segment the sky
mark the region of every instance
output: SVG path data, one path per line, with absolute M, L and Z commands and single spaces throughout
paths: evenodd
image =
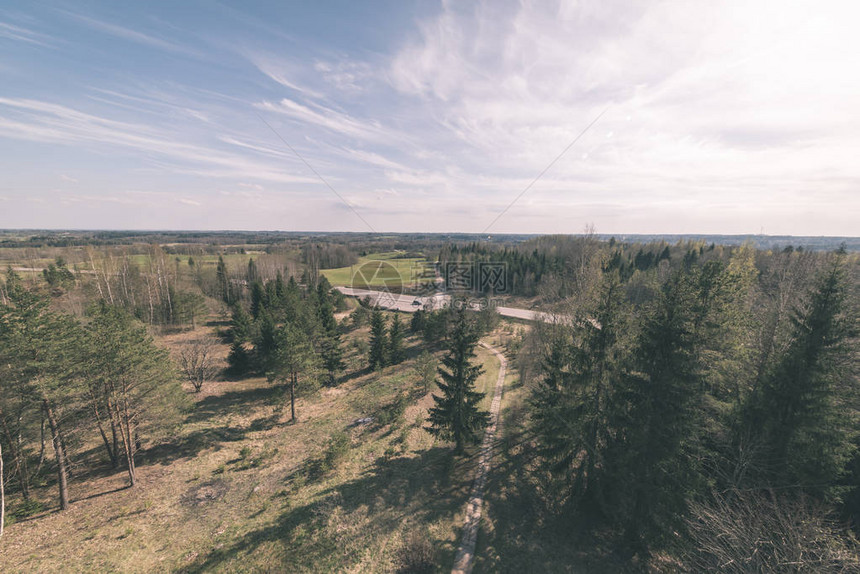
M 242 1 L 54 2 L 0 0 L 0 228 L 149 229 L 511 233 L 580 233 L 589 225 L 599 233 L 860 235 L 860 2 L 781 2 L 450 1 Z

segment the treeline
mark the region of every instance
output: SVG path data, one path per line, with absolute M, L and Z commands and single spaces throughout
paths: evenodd
M 211 299 L 230 305 L 243 298 L 247 298 L 252 284 L 281 272 L 297 273 L 297 263 L 287 254 L 262 254 L 256 259 L 251 256 L 246 264 L 238 268 L 228 266 L 223 256 L 219 256 L 216 263 L 191 256 L 182 258 L 172 255 L 157 245 L 150 245 L 146 253 L 137 255 L 122 251 L 86 249 L 85 269 L 70 269 L 63 257 L 58 257 L 43 270 L 42 277 L 54 296 L 61 302 L 74 299 L 79 307 L 85 308 L 90 301 L 98 300 L 125 310 L 147 324 L 177 328 L 188 327 L 193 328 L 213 310 Z
M 114 468 L 126 468 L 131 486 L 136 480 L 135 463 L 137 454 L 147 442 L 165 434 L 177 423 L 186 399 L 166 351 L 156 346 L 143 324 L 123 309 L 101 302 L 91 306 L 83 318 L 52 310 L 49 296 L 27 288 L 16 274 L 8 271 L 0 307 L 0 443 L 6 463 L 5 482 L 21 495 L 25 514 L 38 511 L 40 504 L 30 496 L 34 485 L 43 485 L 53 474 L 61 510 L 69 507 L 69 478 L 86 472 L 89 464 L 84 462 L 82 448 L 96 440 L 105 460 Z
M 540 472 L 548 477 L 542 489 L 547 510 L 586 528 L 601 530 L 631 555 L 647 557 L 656 551 L 668 551 L 682 558 L 692 571 L 844 571 L 858 567 L 857 545 L 838 522 L 860 524 L 860 436 L 857 368 L 857 260 L 844 254 L 764 253 L 748 248 L 687 249 L 679 264 L 662 263 L 664 248 L 653 248 L 655 263 L 641 269 L 614 246 L 595 251 L 579 271 L 586 287 L 555 324 L 538 326 L 519 354 L 520 372 L 532 380 L 531 421 Z M 626 273 L 628 260 L 637 270 Z
M 309 268 L 317 272 L 321 269 L 327 269 L 345 267 L 358 263 L 358 256 L 349 246 L 342 244 L 329 244 L 309 243 L 302 246 L 302 261 Z
M 504 265 L 506 276 L 504 294 L 528 297 L 541 296 L 549 303 L 582 293 L 587 286 L 583 279 L 589 261 L 600 251 L 611 254 L 611 265 L 625 282 L 637 275 L 662 266 L 672 269 L 690 265 L 716 248 L 722 252 L 725 248 L 699 242 L 680 242 L 672 246 L 662 242 L 646 244 L 623 244 L 611 239 L 607 242 L 600 241 L 593 235 L 587 234 L 582 236 L 554 235 L 537 237 L 518 244 L 504 244 L 477 242 L 462 244 L 447 244 L 439 252 L 440 271 L 444 274 L 448 263 L 491 263 Z M 488 283 L 482 283 L 477 275 L 473 284 L 476 291 L 489 294 Z

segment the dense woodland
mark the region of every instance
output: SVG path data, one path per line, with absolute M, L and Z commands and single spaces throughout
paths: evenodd
M 860 459 L 858 455 L 857 302 L 857 259 L 845 253 L 817 254 L 787 250 L 768 254 L 748 248 L 677 246 L 673 249 L 658 245 L 641 248 L 602 247 L 571 275 L 577 294 L 562 302 L 558 324 L 538 325 L 520 352 L 520 371 L 535 387 L 528 407 L 538 455 L 531 464 L 542 482 L 546 506 L 580 528 L 600 528 L 631 556 L 646 557 L 659 550 L 685 557 L 694 570 L 771 571 L 784 569 L 857 569 L 857 546 L 845 525 L 860 525 Z
M 700 242 L 632 244 L 586 237 L 545 236 L 514 243 L 457 242 L 440 245 L 437 260 L 506 262 L 512 298 L 554 313 L 557 320 L 520 329 L 505 342 L 529 399 L 515 406 L 506 448 L 513 452 L 535 497 L 532 510 L 547 524 L 560 525 L 573 547 L 594 535 L 609 543 L 628 565 L 692 571 L 747 571 L 796 570 L 849 571 L 858 568 L 856 533 L 860 526 L 860 412 L 858 389 L 858 255 L 844 250 L 817 252 L 792 248 L 770 251 Z M 425 429 L 451 444 L 457 457 L 478 441 L 488 416 L 476 406 L 484 396 L 472 387 L 482 368 L 473 351 L 480 336 L 500 332 L 500 318 L 492 311 L 420 310 L 409 317 L 385 313 L 365 302 L 350 306 L 319 270 L 353 265 L 368 246 L 315 238 L 287 246 L 273 243 L 238 260 L 229 258 L 240 250 L 194 246 L 76 247 L 68 261 L 60 252 L 39 273 L 7 271 L 0 282 L 0 440 L 4 494 L 12 504 L 7 524 L 45 510 L 33 490 L 53 489 L 58 509 L 69 507 L 69 485 L 107 467 L 135 485 L 137 459 L 172 435 L 193 407 L 195 394 L 212 379 L 262 377 L 283 391 L 284 418 L 300 424 L 296 398 L 341 384 L 346 374 L 344 337 L 349 334 L 367 372 L 398 368 L 407 359 L 406 336 L 421 342 L 413 373 L 434 396 Z M 163 333 L 192 331 L 208 320 L 216 329 L 171 353 L 155 341 Z

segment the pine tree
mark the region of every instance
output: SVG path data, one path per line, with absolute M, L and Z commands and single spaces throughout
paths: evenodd
M 231 344 L 227 359 L 228 367 L 226 371 L 228 375 L 235 377 L 241 377 L 245 375 L 249 372 L 251 365 L 251 356 L 242 341 L 234 340 Z
M 249 258 L 248 265 L 246 275 L 246 280 L 249 285 L 261 279 L 260 278 L 256 263 L 253 258 Z
M 267 312 L 262 314 L 259 320 L 254 341 L 254 349 L 253 364 L 256 371 L 267 372 L 270 368 L 269 364 L 275 352 L 277 345 L 277 328 L 273 319 L 270 314 Z
M 371 336 L 369 350 L 369 365 L 371 369 L 376 370 L 383 368 L 388 364 L 389 354 L 389 341 L 387 336 L 386 321 L 381 311 L 376 307 L 371 314 Z
M 426 317 L 427 313 L 422 309 L 417 309 L 412 315 L 410 322 L 410 331 L 414 334 L 419 335 L 423 333 L 425 327 L 426 321 Z
M 320 353 L 323 365 L 326 372 L 326 384 L 333 387 L 336 383 L 337 375 L 344 367 L 342 358 L 343 354 L 341 343 L 341 337 L 334 314 L 334 309 L 324 285 L 328 285 L 327 280 L 323 276 L 318 286 L 318 292 L 317 301 L 320 330 L 319 341 Z
M 136 484 L 135 456 L 140 447 L 142 437 L 147 433 L 153 434 L 166 431 L 174 424 L 178 424 L 180 411 L 187 399 L 180 384 L 178 375 L 166 350 L 158 347 L 146 331 L 146 327 L 122 310 L 102 303 L 92 314 L 87 330 L 90 353 L 86 363 L 88 380 L 101 391 L 91 393 L 91 398 L 102 406 L 105 417 L 118 432 L 131 486 Z
M 230 337 L 234 343 L 244 343 L 251 340 L 253 328 L 251 319 L 241 304 L 236 304 L 232 310 L 230 332 Z
M 313 386 L 316 380 L 316 357 L 311 343 L 306 334 L 294 325 L 286 324 L 277 330 L 274 338 L 275 346 L 268 362 L 267 377 L 271 382 L 285 382 L 289 385 L 291 416 L 292 423 L 297 421 L 295 406 L 296 395 L 299 390 Z
M 425 429 L 435 436 L 455 442 L 454 454 L 461 454 L 466 444 L 477 444 L 480 440 L 479 433 L 488 426 L 490 419 L 489 413 L 479 409 L 479 405 L 485 394 L 474 390 L 475 382 L 483 371 L 480 365 L 471 365 L 471 359 L 475 357 L 474 349 L 478 339 L 478 335 L 466 316 L 465 306 L 461 306 L 458 312 L 456 322 L 450 340 L 449 351 L 438 370 L 441 380 L 436 381 L 442 396 L 433 395 L 435 406 L 430 409 L 429 426 Z
M 611 438 L 605 457 L 606 493 L 609 514 L 624 531 L 627 548 L 634 552 L 647 555 L 650 549 L 666 544 L 673 532 L 682 532 L 689 496 L 701 487 L 701 475 L 697 463 L 701 431 L 699 418 L 703 400 L 703 386 L 697 376 L 696 359 L 696 342 L 693 337 L 696 293 L 689 275 L 677 274 L 664 286 L 660 296 L 647 317 L 634 349 L 631 368 L 619 380 L 610 398 L 612 404 L 610 416 Z
M 769 485 L 807 485 L 806 491 L 836 497 L 835 483 L 843 474 L 855 448 L 854 443 L 857 436 L 856 424 L 851 421 L 852 378 L 849 368 L 852 352 L 850 341 L 852 323 L 847 315 L 845 275 L 841 257 L 837 257 L 831 268 L 822 274 L 807 298 L 808 304 L 795 310 L 792 319 L 792 336 L 788 345 L 761 385 L 751 396 L 745 414 L 745 428 L 758 438 L 759 461 L 752 473 Z
M 220 254 L 216 268 L 216 276 L 217 294 L 219 298 L 229 305 L 233 303 L 233 296 L 232 289 L 225 261 Z
M 417 375 L 423 386 L 424 392 L 428 392 L 432 383 L 434 382 L 438 366 L 438 362 L 434 356 L 427 351 L 423 351 L 417 358 L 414 367 Z
M 551 471 L 564 486 L 563 497 L 575 506 L 582 502 L 599 503 L 601 498 L 598 471 L 602 466 L 610 432 L 607 419 L 609 391 L 617 380 L 624 365 L 620 341 L 626 330 L 621 284 L 616 270 L 605 274 L 596 303 L 573 323 L 572 327 L 558 325 L 552 329 L 548 351 L 543 362 L 544 379 L 534 392 L 531 401 L 534 425 L 541 453 Z
M 69 418 L 66 413 L 73 412 L 80 405 L 84 392 L 79 373 L 79 355 L 76 351 L 81 345 L 80 327 L 69 317 L 52 312 L 48 306 L 48 300 L 27 290 L 11 273 L 7 286 L 8 305 L 0 306 L 0 367 L 3 372 L 3 384 L 0 390 L 10 390 L 18 396 L 22 410 L 18 411 L 19 416 L 30 411 L 41 412 L 48 421 L 57 469 L 57 481 L 60 509 L 65 510 L 69 505 L 68 482 L 69 453 L 66 446 L 66 425 Z M 27 483 L 26 454 L 18 452 L 16 456 L 16 469 L 25 488 Z M 0 411 L 5 410 L 8 397 L 0 395 Z
M 395 313 L 390 326 L 389 335 L 389 350 L 390 364 L 398 364 L 405 359 L 404 338 L 404 329 L 398 313 Z
M 265 287 L 261 281 L 258 280 L 251 283 L 251 316 L 255 319 L 259 318 L 260 313 L 264 311 L 267 307 L 269 302 Z

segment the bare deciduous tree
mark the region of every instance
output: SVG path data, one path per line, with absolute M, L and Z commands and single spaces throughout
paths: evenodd
M 200 392 L 204 383 L 215 378 L 220 370 L 215 354 L 215 350 L 218 344 L 216 339 L 209 337 L 205 337 L 188 342 L 179 351 L 179 364 L 186 378 L 192 385 L 196 392 Z

